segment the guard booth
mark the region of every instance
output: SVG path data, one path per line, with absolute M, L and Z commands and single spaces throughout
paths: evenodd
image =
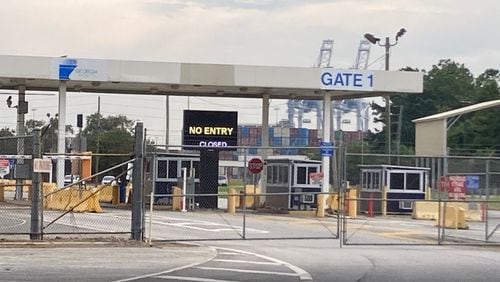
M 161 152 L 155 152 L 153 156 L 153 185 L 154 189 L 155 199 L 155 204 L 164 204 L 168 205 L 172 204 L 172 187 L 175 186 L 182 187 L 183 179 L 183 168 L 186 168 L 187 174 L 191 179 L 188 180 L 189 188 L 188 194 L 192 194 L 195 191 L 199 191 L 200 183 L 199 179 L 200 163 L 200 156 L 198 153 L 190 152 L 165 153 Z M 192 190 L 192 186 L 191 182 L 194 182 L 194 191 Z
M 321 161 L 309 160 L 305 158 L 294 158 L 290 156 L 288 158 L 270 159 L 266 159 L 267 167 L 267 194 L 278 193 L 302 193 L 297 195 L 276 195 L 278 196 L 267 195 L 265 202 L 265 206 L 269 208 L 280 209 L 304 210 L 316 207 L 316 193 L 321 192 L 321 182 L 317 178 L 312 176 L 319 174 L 321 170 Z
M 376 214 L 380 214 L 382 209 L 381 207 L 382 201 L 382 189 L 387 186 L 387 213 L 411 213 L 413 209 L 413 200 L 421 199 L 425 199 L 425 189 L 428 185 L 430 168 L 420 167 L 399 166 L 387 165 L 360 165 L 361 175 L 361 186 L 360 197 L 367 200 L 360 200 L 360 212 L 364 212 L 369 213 L 370 208 Z

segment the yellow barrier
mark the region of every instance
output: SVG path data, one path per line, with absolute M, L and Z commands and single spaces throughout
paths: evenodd
M 249 208 L 253 207 L 254 203 L 254 198 L 257 204 L 258 203 L 260 202 L 260 196 L 257 196 L 261 194 L 261 188 L 257 186 L 257 187 L 254 188 L 254 185 L 246 185 L 245 188 L 246 193 L 246 197 L 245 201 L 243 195 L 240 196 L 240 207 L 244 207 L 243 206 L 244 203 L 247 208 Z M 255 188 L 255 196 L 254 194 L 254 190 Z
M 113 201 L 113 187 L 110 185 L 100 185 L 96 187 L 98 188 L 96 189 L 100 189 L 99 201 L 109 203 Z
M 414 205 L 412 216 L 415 219 L 428 219 L 437 220 L 439 214 L 438 207 L 439 202 L 416 201 Z M 461 208 L 464 210 L 464 215 L 466 220 L 475 221 L 482 221 L 482 215 L 481 204 L 477 203 L 471 203 L 447 202 L 446 206 Z M 441 203 L 442 208 L 441 213 L 443 212 L 444 203 Z M 469 210 L 469 206 L 473 208 Z
M 444 209 L 445 213 L 441 220 L 437 224 L 445 228 L 464 229 L 468 229 L 468 226 L 465 219 L 465 211 L 463 208 L 452 206 L 448 206 Z
M 328 207 L 333 211 L 339 211 L 339 194 L 337 193 L 332 193 L 328 195 L 327 203 Z
M 3 186 L 0 186 L 0 202 L 1 202 L 5 201 L 4 192 L 5 191 Z
M 73 209 L 74 212 L 102 212 L 102 209 L 99 203 L 99 192 L 93 193 L 97 190 L 79 190 L 75 188 L 66 188 L 68 189 L 61 190 L 47 197 L 46 198 L 46 206 L 48 209 L 61 210 L 65 210 L 67 211 Z
M 347 201 L 348 203 L 348 216 L 352 218 L 356 218 L 357 216 L 357 189 L 351 188 L 348 192 L 348 197 L 349 201 Z

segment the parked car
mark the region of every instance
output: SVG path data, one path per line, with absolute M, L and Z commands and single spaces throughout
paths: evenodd
M 228 184 L 228 178 L 224 175 L 219 175 L 218 178 L 218 185 L 221 186 L 227 186 Z
M 64 178 L 64 186 L 70 185 L 70 184 L 78 182 L 80 179 L 79 175 L 65 175 Z
M 116 181 L 114 176 L 104 176 L 101 181 L 101 184 L 106 185 L 111 185 Z

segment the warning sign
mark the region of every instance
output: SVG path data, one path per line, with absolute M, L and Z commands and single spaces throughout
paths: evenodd
M 448 195 L 450 199 L 457 199 L 455 200 L 461 199 L 465 199 L 466 197 L 466 177 L 464 176 L 448 176 Z
M 0 176 L 2 179 L 5 175 L 9 174 L 10 170 L 10 165 L 9 160 L 2 159 L 1 161 L 0 159 Z

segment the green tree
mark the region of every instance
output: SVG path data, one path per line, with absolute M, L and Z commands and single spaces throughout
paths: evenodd
M 461 117 L 460 120 L 451 127 L 448 133 L 448 144 L 453 153 L 462 154 L 484 154 L 489 155 L 494 154 L 499 150 L 500 136 L 497 134 L 500 129 L 500 117 L 497 113 L 498 109 L 490 108 L 466 114 Z M 468 103 L 471 104 L 500 99 L 500 92 L 498 82 L 500 78 L 499 71 L 494 69 L 488 69 L 476 78 L 474 85 L 475 89 Z
M 439 61 L 438 65 L 433 65 L 431 70 L 424 73 L 424 90 L 422 94 L 414 94 L 396 95 L 391 98 L 391 115 L 395 117 L 399 114 L 399 111 L 402 107 L 401 144 L 407 148 L 400 148 L 400 154 L 404 151 L 411 152 L 410 148 L 414 146 L 415 138 L 415 125 L 412 120 L 445 111 L 461 107 L 465 103 L 474 99 L 475 95 L 475 82 L 473 77 L 469 70 L 462 64 L 457 63 L 448 59 Z M 385 142 L 385 132 L 383 130 L 370 135 L 370 142 L 376 151 L 382 152 Z M 375 104 L 371 106 L 377 116 L 374 122 L 385 124 L 385 107 Z M 394 142 L 397 138 L 397 118 L 393 118 L 393 123 L 391 127 L 393 135 L 391 139 Z M 420 70 L 408 67 L 401 70 L 404 71 L 418 71 Z M 397 151 L 397 147 L 393 145 L 393 154 Z
M 0 129 L 0 152 L 2 154 L 16 154 L 17 152 L 17 144 L 14 139 L 2 139 L 1 137 L 11 137 L 15 135 L 15 131 L 7 127 L 3 127 L 5 128 Z
M 82 134 L 87 138 L 87 150 L 95 153 L 104 154 L 104 156 L 99 156 L 99 162 L 97 171 L 101 171 L 105 169 L 120 163 L 130 158 L 130 157 L 111 156 L 111 154 L 130 154 L 133 152 L 134 138 L 133 132 L 134 122 L 123 115 L 103 117 L 101 114 L 96 113 L 87 116 L 86 125 L 82 132 Z M 93 167 L 96 168 L 97 164 L 97 158 L 93 157 Z M 123 170 L 118 169 L 109 174 L 116 175 Z

